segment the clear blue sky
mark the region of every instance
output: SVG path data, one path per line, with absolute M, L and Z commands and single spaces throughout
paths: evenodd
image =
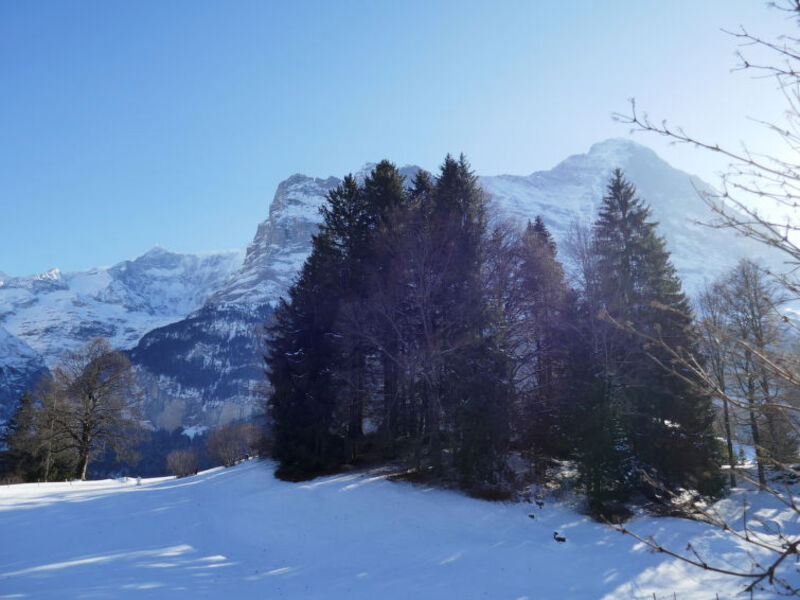
M 57 266 L 66 271 L 110 264 L 139 255 L 157 243 L 174 251 L 203 251 L 246 246 L 266 213 L 276 185 L 293 172 L 337 177 L 381 158 L 435 168 L 447 152 L 465 152 L 479 174 L 528 173 L 546 168 L 602 139 L 628 135 L 628 129 L 610 119 L 633 96 L 652 116 L 665 117 L 723 143 L 756 136 L 744 116 L 771 117 L 780 110 L 772 84 L 733 73 L 735 42 L 718 30 L 743 24 L 760 33 L 795 32 L 796 25 L 758 0 L 466 2 L 300 1 L 39 2 L 10 0 L 0 3 L 0 270 L 12 275 L 29 274 Z M 640 134 L 632 138 L 653 147 L 675 165 L 709 178 L 717 166 L 701 155 Z

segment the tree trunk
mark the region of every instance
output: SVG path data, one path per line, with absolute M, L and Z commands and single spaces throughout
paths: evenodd
M 348 452 L 350 461 L 355 461 L 359 452 L 359 442 L 363 436 L 364 385 L 364 373 L 366 361 L 363 353 L 357 352 L 354 362 L 354 388 L 351 392 L 348 421 Z
M 758 479 L 760 487 L 765 488 L 766 482 L 761 443 L 757 418 L 755 402 L 755 383 L 752 376 L 748 376 L 748 398 L 749 416 L 752 439 L 755 451 L 757 465 Z M 747 364 L 751 364 L 749 360 Z
M 736 480 L 734 472 L 734 468 L 736 461 L 733 448 L 729 409 L 727 397 L 723 394 L 723 415 L 726 438 L 728 456 L 730 471 L 730 487 L 736 487 Z
M 88 452 L 81 451 L 77 468 L 77 475 L 80 480 L 86 480 L 87 473 L 88 467 Z
M 385 440 L 387 445 L 392 443 L 397 433 L 397 412 L 396 408 L 397 390 L 397 378 L 396 369 L 394 364 L 388 355 L 384 355 L 382 360 L 383 364 L 383 399 L 384 403 L 383 410 L 383 425 Z M 396 348 L 392 347 L 389 351 L 396 353 Z
M 442 444 L 440 426 L 440 402 L 438 389 L 432 389 L 428 395 L 428 416 L 426 420 L 426 424 L 428 428 L 429 452 L 432 462 L 433 469 L 436 474 L 442 473 Z
M 91 440 L 88 434 L 84 432 L 81 438 L 81 442 L 78 451 L 78 460 L 76 472 L 77 476 L 81 481 L 86 480 L 89 460 L 89 453 L 91 445 Z

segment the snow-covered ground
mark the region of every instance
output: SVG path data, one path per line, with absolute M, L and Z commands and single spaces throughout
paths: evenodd
M 378 475 L 367 473 L 333 476 L 302 483 L 276 481 L 270 461 L 252 461 L 229 469 L 214 469 L 186 479 L 114 480 L 78 483 L 26 484 L 0 488 L 0 598 L 242 598 L 521 599 L 650 599 L 707 600 L 733 598 L 743 583 L 700 571 L 659 554 L 650 553 L 633 539 L 591 521 L 560 503 L 549 501 L 541 509 L 531 504 L 489 503 L 442 490 L 389 481 Z M 725 566 L 747 565 L 750 561 L 741 548 L 701 524 L 677 519 L 640 517 L 628 525 L 682 551 L 690 540 L 698 551 Z M 749 513 L 800 534 L 797 519 L 762 497 L 739 491 L 718 507 L 735 515 L 746 496 L 753 505 Z M 553 540 L 554 530 L 567 537 L 565 544 Z

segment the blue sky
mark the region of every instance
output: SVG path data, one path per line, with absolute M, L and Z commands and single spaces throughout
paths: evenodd
M 735 41 L 719 31 L 743 24 L 766 35 L 794 32 L 796 25 L 754 0 L 515 2 L 356 2 L 179 1 L 161 2 L 39 2 L 0 2 L 0 272 L 25 275 L 57 266 L 64 271 L 111 264 L 140 254 L 156 244 L 185 253 L 245 246 L 265 216 L 276 185 L 293 172 L 337 177 L 381 158 L 435 168 L 446 153 L 465 152 L 478 174 L 527 173 L 547 168 L 603 138 L 628 136 L 628 128 L 611 120 L 611 112 L 625 110 L 631 96 L 654 117 L 665 117 L 722 144 L 754 139 L 767 151 L 771 142 L 746 117 L 774 118 L 783 108 L 771 83 L 733 72 Z M 722 166 L 708 157 L 639 133 L 632 138 L 653 147 L 673 164 L 709 179 Z

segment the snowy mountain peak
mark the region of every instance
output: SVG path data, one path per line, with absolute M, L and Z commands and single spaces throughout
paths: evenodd
M 270 218 L 303 217 L 316 218 L 320 204 L 320 194 L 323 198 L 327 191 L 339 184 L 340 180 L 334 177 L 325 179 L 309 177 L 301 174 L 295 174 L 279 183 L 269 209 Z M 259 226 L 259 232 L 265 222 Z M 260 237 L 257 231 L 256 238 Z
M 149 259 L 158 258 L 167 255 L 173 255 L 178 254 L 170 251 L 159 244 L 156 244 L 148 250 L 139 256 L 134 259 L 134 261 L 149 258 Z
M 498 213 L 522 222 L 540 214 L 560 245 L 564 239 L 573 220 L 589 223 L 595 218 L 610 176 L 615 168 L 621 168 L 626 178 L 637 188 L 638 195 L 651 207 L 654 219 L 660 223 L 659 232 L 666 240 L 668 249 L 688 291 L 693 292 L 706 280 L 712 279 L 731 266 L 743 255 L 770 261 L 766 247 L 735 236 L 729 231 L 711 229 L 700 224 L 711 220 L 712 216 L 699 194 L 712 188 L 698 178 L 675 168 L 662 159 L 650 148 L 626 139 L 614 138 L 594 144 L 587 153 L 570 156 L 549 171 L 536 172 L 526 177 L 510 176 L 483 177 L 480 181 L 493 200 Z
M 33 276 L 33 280 L 38 281 L 57 281 L 61 280 L 62 276 L 60 269 L 56 267 L 49 270 L 43 273 L 37 274 Z
M 661 160 L 655 152 L 648 147 L 626 138 L 609 138 L 591 145 L 587 154 L 591 156 L 600 156 L 605 157 L 612 162 L 618 157 L 628 157 L 633 154 L 640 154 Z
M 603 179 L 615 168 L 620 168 L 627 173 L 632 170 L 641 172 L 646 170 L 652 173 L 668 171 L 677 171 L 662 159 L 651 149 L 630 140 L 622 138 L 612 138 L 592 145 L 587 153 L 570 156 L 558 164 L 550 171 L 533 173 L 530 177 L 540 177 L 544 175 L 561 178 L 572 178 L 577 173 L 595 176 L 602 174 Z M 683 177 L 689 179 L 690 175 L 683 173 Z
M 362 183 L 366 178 L 378 164 L 374 162 L 366 162 L 359 170 L 354 173 L 356 180 Z

